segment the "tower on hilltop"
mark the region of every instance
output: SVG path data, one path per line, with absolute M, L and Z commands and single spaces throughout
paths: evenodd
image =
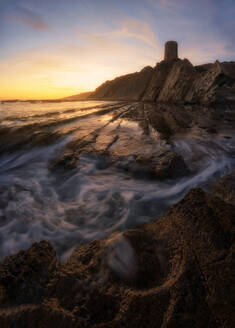
M 178 45 L 176 41 L 167 41 L 165 44 L 165 51 L 164 60 L 167 61 L 171 61 L 175 59 L 178 59 Z

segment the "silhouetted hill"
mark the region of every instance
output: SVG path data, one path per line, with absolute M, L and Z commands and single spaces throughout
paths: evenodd
M 93 93 L 91 92 L 85 92 L 75 95 L 63 98 L 63 100 L 70 101 L 85 100 Z
M 75 95 L 75 96 L 64 98 L 64 100 L 107 100 L 144 101 L 172 103 L 201 103 L 205 104 L 231 102 L 235 102 L 235 62 L 221 62 L 217 61 L 212 64 L 193 66 L 188 59 L 175 59 L 170 61 L 164 60 L 157 64 L 155 68 L 149 66 L 144 68 L 139 72 L 118 77 L 111 81 L 107 81 L 97 88 L 94 92 Z

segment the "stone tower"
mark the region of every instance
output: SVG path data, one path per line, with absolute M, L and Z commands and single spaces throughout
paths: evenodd
M 178 59 L 178 45 L 176 41 L 167 41 L 165 44 L 165 51 L 164 60 L 167 61 L 172 61 L 170 60 Z

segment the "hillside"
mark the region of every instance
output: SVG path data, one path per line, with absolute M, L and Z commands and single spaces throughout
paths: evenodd
M 118 77 L 110 81 L 107 81 L 101 85 L 93 92 L 84 93 L 65 98 L 62 100 L 109 100 L 142 101 L 147 101 L 164 103 L 197 103 L 206 104 L 231 102 L 235 102 L 235 62 L 221 62 L 217 61 L 212 64 L 206 64 L 197 66 L 193 66 L 191 62 L 187 59 L 178 59 L 177 50 L 169 48 L 166 43 L 166 54 L 164 59 L 153 68 L 149 66 L 145 67 L 139 72 L 133 73 Z M 174 48 L 177 45 L 174 41 Z

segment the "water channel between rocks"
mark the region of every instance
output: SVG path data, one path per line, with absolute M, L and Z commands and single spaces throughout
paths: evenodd
M 212 121 L 209 109 L 203 109 L 204 117 L 195 110 L 184 108 L 172 108 L 168 111 L 162 107 L 158 109 L 150 104 L 136 103 L 100 102 L 91 101 L 51 104 L 9 103 L 0 105 L 0 258 L 29 247 L 34 241 L 47 240 L 53 244 L 61 261 L 65 260 L 76 246 L 95 239 L 102 239 L 114 232 L 152 221 L 164 214 L 170 206 L 180 200 L 191 188 L 202 187 L 209 192 L 211 184 L 221 176 L 230 173 L 235 166 L 235 139 L 233 131 L 234 123 L 231 119 L 232 113 L 217 111 L 212 114 L 218 118 Z M 154 175 L 156 165 L 163 165 L 165 171 Z M 167 167 L 168 162 L 173 166 Z

